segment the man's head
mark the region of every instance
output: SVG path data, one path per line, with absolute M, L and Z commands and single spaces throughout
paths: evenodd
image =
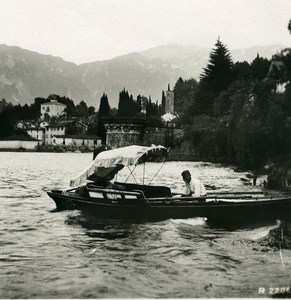
M 190 174 L 189 170 L 186 170 L 181 173 L 181 174 L 183 178 L 183 180 L 187 183 L 189 183 L 191 180 L 191 172 Z

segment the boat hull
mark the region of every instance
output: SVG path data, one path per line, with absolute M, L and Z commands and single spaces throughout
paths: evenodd
M 280 198 L 276 199 L 268 199 L 253 201 L 225 201 L 221 200 L 205 201 L 205 199 L 198 200 L 169 198 L 149 200 L 145 199 L 136 199 L 133 201 L 120 201 L 115 199 L 111 200 L 86 197 L 81 197 L 77 195 L 68 195 L 57 192 L 48 192 L 48 194 L 55 202 L 58 209 L 75 209 L 87 212 L 99 218 L 119 219 L 140 220 L 160 220 L 172 218 L 175 219 L 199 217 L 204 217 L 210 220 L 217 221 L 221 221 L 225 223 L 242 222 L 250 220 L 257 220 L 261 221 L 266 220 L 287 219 L 291 219 L 291 197 Z

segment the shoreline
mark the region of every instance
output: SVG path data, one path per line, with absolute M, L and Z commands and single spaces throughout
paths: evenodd
M 214 161 L 199 160 L 196 156 L 190 155 L 188 153 L 182 154 L 180 152 L 178 156 L 174 154 L 173 157 L 168 158 L 166 161 L 171 162 L 200 162 L 205 163 L 218 164 L 222 167 L 227 167 L 231 168 L 237 172 L 249 173 L 248 176 L 249 179 L 253 177 L 253 173 L 249 170 L 244 170 L 237 166 L 229 164 L 224 162 Z M 58 153 L 62 154 L 66 153 L 77 154 L 88 154 L 88 153 L 92 154 L 92 161 L 93 157 L 94 149 L 90 150 L 86 149 L 81 150 L 77 149 L 73 150 L 66 150 L 62 148 L 58 149 L 37 149 L 39 150 L 33 149 L 6 149 L 0 148 L 0 152 L 13 153 Z M 258 174 L 257 179 L 262 179 L 254 186 L 266 189 L 266 191 L 274 191 L 282 193 L 282 192 L 291 195 L 291 186 L 287 186 L 279 188 L 264 188 L 262 184 L 262 180 L 266 180 L 269 174 L 263 173 Z

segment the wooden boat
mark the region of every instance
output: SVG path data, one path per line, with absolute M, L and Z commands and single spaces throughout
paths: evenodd
M 96 183 L 92 182 L 79 186 L 83 182 L 94 175 L 99 176 L 116 172 L 124 166 L 135 165 L 149 161 L 159 162 L 164 161 L 168 153 L 163 146 L 142 147 L 138 145 L 100 152 L 89 167 L 77 177 L 71 181 L 71 185 L 76 187 L 64 191 L 58 190 L 53 190 L 47 193 L 55 202 L 58 209 L 75 209 L 87 212 L 99 218 L 138 220 L 161 220 L 171 218 L 183 218 L 204 217 L 210 220 L 227 222 L 240 222 L 250 220 L 267 220 L 286 219 L 290 218 L 291 208 L 291 196 L 281 196 L 273 197 L 262 192 L 213 192 L 201 197 L 183 197 L 179 194 L 172 193 L 170 188 L 165 186 L 150 185 L 116 182 L 110 186 L 101 186 Z

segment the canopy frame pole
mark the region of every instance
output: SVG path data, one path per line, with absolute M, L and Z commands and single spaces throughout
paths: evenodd
M 148 184 L 149 186 L 153 180 L 157 175 L 160 171 L 164 165 L 165 164 L 165 160 L 154 176 Z
M 143 170 L 143 184 L 144 186 L 145 174 L 145 163 L 144 161 Z
M 130 171 L 130 173 L 128 177 L 126 178 L 125 183 L 126 183 L 128 179 L 132 174 L 132 176 L 137 184 L 139 183 L 137 181 L 133 174 L 134 171 L 137 165 L 136 164 L 133 170 L 131 170 L 129 166 L 127 166 Z

